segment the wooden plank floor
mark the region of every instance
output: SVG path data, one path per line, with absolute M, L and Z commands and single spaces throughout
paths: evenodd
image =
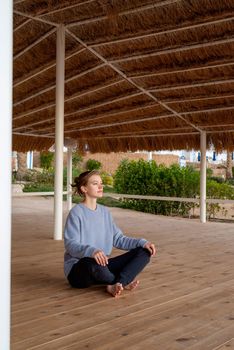
M 51 199 L 39 198 L 14 198 L 13 203 L 12 292 L 12 350 L 59 350 L 63 349 L 76 350 L 90 349 L 95 350 L 118 350 L 124 348 L 131 350 L 189 350 L 217 350 L 234 349 L 234 224 L 213 223 L 201 224 L 197 221 L 158 216 L 114 208 L 110 209 L 116 221 L 126 234 L 138 237 L 144 236 L 158 245 L 158 254 L 140 276 L 140 287 L 133 292 L 126 292 L 119 298 L 112 298 L 104 292 L 104 287 L 95 287 L 84 290 L 71 289 L 63 276 L 63 241 L 52 241 L 53 231 L 53 203 Z

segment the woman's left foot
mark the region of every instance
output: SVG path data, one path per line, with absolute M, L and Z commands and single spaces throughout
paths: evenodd
M 122 291 L 123 291 L 123 287 L 121 283 L 117 283 L 113 285 L 108 285 L 106 289 L 108 293 L 112 295 L 114 297 L 120 296 Z
M 133 281 L 127 285 L 123 287 L 125 288 L 124 289 L 132 291 L 133 290 L 139 285 L 139 280 L 135 280 Z

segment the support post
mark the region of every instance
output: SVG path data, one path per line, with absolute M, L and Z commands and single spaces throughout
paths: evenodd
M 11 166 L 12 144 L 11 140 L 12 136 L 12 57 L 13 53 L 12 46 L 12 39 L 13 35 L 12 24 L 12 19 L 13 7 L 12 0 L 0 1 L 0 11 L 1 15 L 0 28 L 1 50 L 1 56 L 0 75 L 1 77 L 0 100 L 2 124 L 4 124 L 0 130 L 0 156 L 1 162 L 0 201 L 1 224 L 0 235 L 0 274 L 1 278 L 0 295 L 0 334 L 0 349 L 10 350 L 10 299 L 11 291 L 10 287 L 11 273 Z
M 200 172 L 200 221 L 203 223 L 207 222 L 206 221 L 206 132 L 202 131 L 200 135 L 201 138 L 200 143 L 201 153 Z
M 62 240 L 63 222 L 63 155 L 64 133 L 64 90 L 65 68 L 65 35 L 64 26 L 60 25 L 57 29 L 57 38 L 56 61 L 56 110 L 55 141 L 55 181 L 54 214 L 54 240 Z
M 71 185 L 72 181 L 72 147 L 68 147 L 67 150 L 67 210 L 70 211 L 72 207 L 72 189 Z
M 149 151 L 148 154 L 148 161 L 152 161 L 152 151 Z

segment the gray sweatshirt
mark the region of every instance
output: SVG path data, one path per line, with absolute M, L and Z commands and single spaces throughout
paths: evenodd
M 127 250 L 133 249 L 137 247 L 143 247 L 148 240 L 132 238 L 124 236 L 121 230 L 116 225 L 108 209 L 104 206 L 97 204 L 96 210 L 92 210 L 86 207 L 84 204 L 80 203 L 73 207 L 68 215 L 65 227 L 64 236 L 65 251 L 64 260 L 64 271 L 66 278 L 71 270 L 71 267 L 83 257 L 92 257 L 93 253 L 98 250 L 102 250 L 107 256 L 111 254 L 113 246 L 120 249 Z

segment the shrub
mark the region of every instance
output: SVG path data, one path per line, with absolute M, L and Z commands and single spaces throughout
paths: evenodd
M 234 188 L 229 185 L 230 184 L 224 183 L 217 183 L 217 182 L 212 180 L 208 180 L 207 183 L 207 197 L 210 198 L 230 199 L 234 199 Z
M 234 186 L 234 178 L 230 178 L 232 179 L 227 179 L 226 182 L 228 184 Z
M 54 159 L 54 154 L 55 153 L 47 151 L 49 152 L 41 152 L 40 155 L 40 160 L 41 166 L 42 168 L 47 170 L 52 167 L 52 163 Z
M 79 168 L 72 168 L 72 179 L 73 179 L 78 176 L 80 175 L 81 171 L 81 169 Z M 65 187 L 67 184 L 67 167 L 64 167 L 63 172 L 63 183 Z
M 213 176 L 208 179 L 211 180 L 212 180 L 218 183 L 224 183 L 225 182 L 224 178 L 216 176 Z
M 114 188 L 119 193 L 162 196 L 169 197 L 196 197 L 199 189 L 199 173 L 192 168 L 189 167 L 181 168 L 177 165 L 173 165 L 168 168 L 163 165 L 156 165 L 155 161 L 148 162 L 143 160 L 135 161 L 129 161 L 125 159 L 120 164 L 115 175 Z M 188 214 L 189 210 L 194 207 L 194 203 L 188 203 L 172 201 L 140 200 L 125 199 L 124 201 L 126 206 L 138 210 L 153 213 L 168 215 L 179 214 L 183 215 Z
M 75 152 L 72 154 L 72 164 L 74 168 L 77 167 L 79 167 L 81 163 L 83 160 L 83 158 L 79 153 Z
M 234 199 L 234 188 L 232 188 L 229 184 L 225 183 L 219 183 L 213 180 L 208 180 L 207 183 L 207 197 L 210 198 L 230 199 Z M 207 203 L 207 213 L 209 218 L 215 218 L 216 214 L 221 211 L 224 216 L 226 216 L 227 212 L 227 211 L 221 204 L 217 203 Z
M 181 168 L 177 165 L 173 165 L 167 168 L 163 165 L 156 165 L 155 161 L 147 162 L 143 160 L 135 161 L 130 161 L 126 159 L 120 163 L 115 175 L 114 187 L 117 193 L 133 194 L 140 195 L 150 195 L 170 197 L 197 198 L 200 194 L 200 173 L 189 167 Z M 123 199 L 125 207 L 141 211 L 158 214 L 169 215 L 189 215 L 190 211 L 195 208 L 198 204 L 187 202 L 165 201 L 133 199 Z M 234 199 L 234 189 L 226 183 L 218 183 L 213 180 L 207 180 L 207 198 L 221 198 Z M 219 205 L 207 204 L 208 215 L 214 215 L 223 208 Z
M 87 170 L 91 171 L 94 170 L 100 170 L 102 166 L 101 162 L 98 161 L 94 159 L 88 159 L 87 164 L 86 162 L 86 166 Z
M 109 174 L 105 172 L 101 172 L 101 177 L 104 185 L 113 186 L 113 182 L 114 182 L 112 175 Z
M 54 191 L 54 186 L 51 184 L 44 183 L 46 184 L 40 183 L 34 183 L 30 184 L 25 184 L 23 190 L 23 192 L 50 192 Z

